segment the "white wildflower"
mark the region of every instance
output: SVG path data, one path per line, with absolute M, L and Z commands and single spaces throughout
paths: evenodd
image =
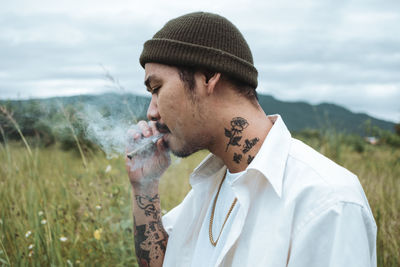
M 34 246 L 33 244 L 30 244 L 28 247 L 29 250 L 32 250 Z
M 26 239 L 27 238 L 33 233 L 31 231 L 27 231 L 25 235 Z
M 47 221 L 46 219 L 42 219 L 41 222 L 42 225 L 44 225 L 48 222 Z
M 31 250 L 28 255 L 30 257 L 32 257 L 33 253 L 34 254 L 33 250 Z
M 61 242 L 66 242 L 68 240 L 67 237 L 63 236 L 61 236 L 60 239 Z
M 73 263 L 68 259 L 67 258 L 67 263 L 69 266 L 73 266 Z
M 106 173 L 110 172 L 112 168 L 111 165 L 108 165 L 105 170 Z
M 43 211 L 39 211 L 38 214 L 38 216 L 43 216 L 44 212 Z
M 101 210 L 102 209 L 101 205 L 96 205 L 96 207 L 95 207 L 97 210 Z

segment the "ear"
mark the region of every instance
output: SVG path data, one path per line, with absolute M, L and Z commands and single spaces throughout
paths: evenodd
M 218 82 L 220 81 L 221 77 L 221 73 L 216 73 L 218 72 L 214 73 L 213 72 L 212 76 L 208 77 L 206 77 L 205 81 L 206 91 L 208 95 L 212 94 L 214 91 L 216 87 Z

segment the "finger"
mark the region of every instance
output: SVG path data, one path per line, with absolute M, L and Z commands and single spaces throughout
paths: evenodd
M 152 130 L 148 124 L 148 123 L 144 121 L 140 121 L 138 124 L 138 126 L 142 133 L 144 137 L 150 137 L 152 134 Z
M 130 128 L 127 132 L 126 146 L 125 149 L 126 153 L 127 153 L 131 152 L 135 145 L 138 140 L 142 138 L 142 134 L 138 127 L 134 127 L 136 128 Z
M 171 160 L 168 148 L 167 148 L 164 143 L 160 138 L 157 143 L 157 151 L 159 162 L 161 159 L 161 164 L 162 165 L 167 164 L 165 165 L 169 165 Z
M 154 121 L 149 121 L 149 122 L 148 124 L 152 131 L 153 135 L 159 135 L 160 133 L 157 128 L 156 126 L 156 122 Z
M 140 129 L 136 128 L 130 128 L 127 132 L 128 141 L 135 140 L 136 140 L 142 137 L 142 134 Z
M 156 144 L 158 151 L 162 153 L 166 153 L 168 150 L 168 149 L 165 145 L 163 139 L 164 138 L 159 138 L 161 139 L 157 140 Z

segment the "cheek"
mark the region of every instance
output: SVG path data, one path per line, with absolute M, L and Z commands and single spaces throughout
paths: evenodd
M 161 117 L 162 118 L 170 118 L 175 112 L 176 105 L 171 99 L 168 95 L 167 97 L 161 97 L 159 100 L 158 106 Z
M 170 92 L 161 94 L 159 96 L 159 110 L 161 115 L 168 116 L 169 118 L 173 118 L 177 119 L 183 116 L 189 111 L 190 107 L 187 100 L 184 96 L 178 92 L 175 92 L 171 90 Z
M 180 109 L 183 104 L 173 95 L 171 94 L 165 94 L 159 96 L 158 108 L 160 116 L 163 122 L 167 125 L 170 130 L 170 131 L 175 132 L 175 128 L 176 130 L 178 123 L 179 125 L 180 116 L 182 116 L 182 110 Z

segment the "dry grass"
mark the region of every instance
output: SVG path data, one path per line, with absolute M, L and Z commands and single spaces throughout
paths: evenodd
M 80 265 L 117 266 L 136 265 L 133 242 L 130 186 L 125 172 L 123 158 L 107 160 L 101 152 L 87 157 L 87 168 L 82 168 L 82 160 L 77 153 L 61 151 L 57 146 L 44 149 L 33 149 L 31 157 L 22 143 L 0 144 L 0 265 L 23 266 L 27 265 L 40 266 L 73 266 Z M 400 151 L 384 147 L 367 147 L 363 153 L 354 152 L 351 148 L 344 146 L 339 149 L 331 143 L 319 143 L 317 148 L 358 175 L 363 185 L 379 228 L 378 239 L 378 266 L 400 266 Z M 204 158 L 206 152 L 200 152 L 186 159 L 178 160 L 167 172 L 160 185 L 163 210 L 169 210 L 180 202 L 189 190 L 188 177 L 193 168 Z M 62 237 L 68 238 L 63 243 Z

